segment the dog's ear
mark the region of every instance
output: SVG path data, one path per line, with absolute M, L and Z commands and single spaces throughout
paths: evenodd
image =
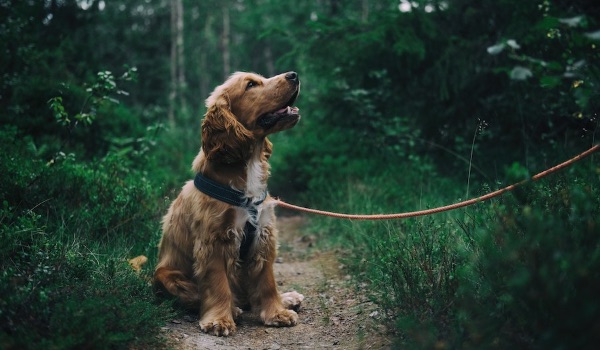
M 250 145 L 252 138 L 252 133 L 242 125 L 233 114 L 226 99 L 220 96 L 210 104 L 202 124 L 202 148 L 207 159 L 228 164 L 242 161 L 247 158 L 250 150 Z
M 263 145 L 263 152 L 264 160 L 268 161 L 270 158 L 272 154 L 272 143 L 265 137 Z

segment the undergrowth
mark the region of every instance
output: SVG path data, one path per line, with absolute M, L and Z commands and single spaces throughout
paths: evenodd
M 312 228 L 326 238 L 326 244 L 345 247 L 343 260 L 357 281 L 369 283 L 372 298 L 387 312 L 385 320 L 396 335 L 396 346 L 400 348 L 472 349 L 509 348 L 540 349 L 594 348 L 599 339 L 600 319 L 600 303 L 597 297 L 600 291 L 600 175 L 598 164 L 593 158 L 537 183 L 531 183 L 511 194 L 457 211 L 398 221 L 360 222 L 315 218 Z M 311 203 L 337 211 L 363 213 L 410 211 L 458 201 L 460 189 L 447 180 L 419 187 L 410 181 L 413 171 L 406 170 L 402 182 L 386 174 L 353 182 L 346 186 L 335 186 Z M 487 184 L 481 188 L 480 193 L 490 191 Z M 444 199 L 439 193 L 448 194 Z M 405 165 L 403 169 L 415 169 Z
M 79 161 L 68 156 L 55 160 L 53 164 L 47 164 L 32 153 L 31 140 L 23 139 L 15 129 L 2 129 L 0 139 L 7 149 L 1 154 L 3 167 L 0 177 L 3 200 L 0 210 L 0 238 L 3 243 L 0 249 L 0 347 L 4 349 L 75 348 L 107 349 L 112 348 L 151 347 L 161 342 L 156 336 L 160 325 L 172 312 L 170 305 L 157 303 L 148 283 L 151 267 L 136 275 L 126 260 L 142 254 L 153 256 L 158 238 L 158 213 L 164 210 L 164 203 L 155 201 L 160 192 L 140 171 L 130 168 L 129 158 L 112 154 L 94 162 Z
M 57 131 L 35 136 L 26 133 L 15 126 L 0 127 L 0 143 L 4 146 L 0 156 L 0 241 L 0 349 L 114 349 L 153 348 L 165 346 L 158 328 L 175 313 L 170 301 L 156 299 L 149 282 L 156 260 L 157 246 L 160 236 L 160 220 L 169 203 L 172 189 L 180 186 L 188 171 L 177 171 L 158 159 L 173 159 L 170 154 L 183 154 L 178 150 L 188 134 L 176 130 L 165 132 L 161 124 L 142 127 L 134 111 L 116 103 L 110 95 L 118 89 L 110 72 L 104 72 L 87 92 L 83 106 L 75 116 L 66 106 L 82 94 L 70 94 L 50 99 L 49 107 L 60 127 Z M 138 274 L 129 266 L 128 260 L 140 255 L 146 255 L 150 260 Z

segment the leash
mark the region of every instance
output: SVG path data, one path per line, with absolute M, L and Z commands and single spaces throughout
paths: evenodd
M 402 213 L 388 214 L 371 214 L 367 215 L 361 214 L 348 214 L 325 211 L 307 208 L 287 203 L 278 198 L 274 199 L 277 206 L 288 209 L 307 213 L 332 217 L 337 218 L 353 220 L 380 220 L 401 219 L 428 215 L 453 210 L 471 205 L 496 197 L 513 190 L 531 181 L 536 181 L 557 171 L 567 167 L 599 150 L 600 144 L 598 144 L 566 161 L 537 174 L 532 177 L 479 197 L 449 205 L 425 210 Z

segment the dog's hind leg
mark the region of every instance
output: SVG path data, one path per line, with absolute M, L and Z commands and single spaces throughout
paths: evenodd
M 166 267 L 158 267 L 154 274 L 154 286 L 158 289 L 164 289 L 169 293 L 179 298 L 180 302 L 187 307 L 192 308 L 196 308 L 200 306 L 199 291 L 197 284 L 182 273 L 181 271 L 170 269 Z
M 283 307 L 290 310 L 299 311 L 301 304 L 304 299 L 303 295 L 295 291 L 291 291 L 291 292 L 282 293 L 280 294 L 281 300 Z
M 295 326 L 298 322 L 298 316 L 295 311 L 287 309 L 283 304 L 282 299 L 277 290 L 276 284 L 272 267 L 272 264 L 264 263 L 260 272 L 254 277 L 255 285 L 250 293 L 253 306 L 258 306 L 260 310 L 260 316 L 264 324 L 270 326 Z

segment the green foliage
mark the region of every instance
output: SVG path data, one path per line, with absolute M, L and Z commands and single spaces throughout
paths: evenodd
M 593 348 L 598 339 L 595 329 L 600 323 L 597 316 L 600 304 L 594 296 L 600 291 L 597 272 L 600 267 L 598 233 L 599 206 L 598 177 L 582 174 L 581 178 L 572 171 L 568 178 L 547 181 L 530 189 L 526 200 L 508 198 L 496 209 L 495 220 L 488 221 L 485 214 L 475 225 L 471 264 L 460 268 L 470 278 L 463 278 L 457 295 L 459 303 L 457 316 L 465 333 L 463 340 L 469 347 L 484 348 L 504 348 L 512 346 L 540 349 Z M 586 184 L 591 180 L 593 185 Z
M 156 200 L 163 192 L 159 175 L 150 179 L 148 169 L 157 162 L 151 152 L 156 144 L 161 125 L 148 127 L 145 135 L 131 140 L 113 136 L 109 150 L 104 156 L 89 160 L 81 160 L 72 152 L 66 153 L 73 133 L 84 127 L 90 128 L 98 110 L 102 109 L 104 101 L 117 102 L 108 95 L 114 93 L 125 95 L 117 87 L 111 72 L 101 72 L 96 83 L 91 86 L 80 113 L 71 119 L 61 96 L 50 99 L 49 104 L 57 123 L 67 130 L 66 139 L 60 141 L 60 134 L 45 139 L 52 145 L 62 145 L 49 160 L 43 160 L 51 146 L 38 147 L 31 136 L 25 136 L 15 127 L 3 127 L 0 131 L 0 141 L 6 146 L 1 155 L 0 188 L 3 200 L 0 216 L 0 237 L 4 243 L 0 251 L 0 292 L 5 296 L 0 304 L 0 344 L 2 348 L 115 348 L 156 346 L 160 341 L 155 337 L 158 327 L 172 312 L 169 304 L 158 304 L 148 283 L 151 267 L 136 275 L 126 260 L 141 254 L 155 258 L 155 245 L 159 238 L 158 221 L 167 204 Z M 130 70 L 121 77 L 128 80 L 134 70 Z
M 599 41 L 589 32 L 591 18 L 582 13 L 577 14 L 562 12 L 557 6 L 547 1 L 540 4 L 540 11 L 541 17 L 537 17 L 531 32 L 518 38 L 508 39 L 488 48 L 488 54 L 495 55 L 507 52 L 506 57 L 516 65 L 512 68 L 508 66 L 498 68 L 497 72 L 508 72 L 511 79 L 524 81 L 531 78 L 532 82 L 526 85 L 532 88 L 534 92 L 552 100 L 552 114 L 562 113 L 567 117 L 586 120 L 593 119 L 594 113 L 598 106 L 594 102 L 594 96 L 598 96 L 598 88 L 600 84 L 598 67 L 595 63 L 598 57 L 596 47 Z M 562 18 L 557 16 L 567 16 Z
M 3 153 L 1 178 L 3 198 L 3 205 L 0 215 L 0 236 L 4 243 L 0 251 L 0 285 L 2 290 L 0 342 L 3 348 L 109 348 L 156 343 L 154 334 L 162 321 L 171 313 L 167 305 L 156 304 L 152 291 L 146 282 L 149 277 L 149 269 L 137 276 L 127 263 L 127 259 L 141 254 L 155 256 L 155 243 L 158 239 L 158 214 L 166 208 L 155 200 L 158 196 L 156 185 L 147 180 L 143 171 L 131 169 L 127 154 L 110 155 L 94 163 L 78 162 L 73 155 L 56 156 L 50 163 L 41 162 L 28 145 L 13 128 L 0 132 L 1 142 L 9 147 Z
M 7 250 L 4 246 L 1 257 L 3 262 L 0 278 L 0 289 L 4 297 L 0 303 L 2 326 L 0 330 L 0 343 L 3 349 L 70 348 L 123 348 L 125 344 L 142 347 L 158 343 L 152 335 L 170 312 L 166 306 L 155 305 L 155 298 L 145 279 L 148 275 L 136 275 L 129 266 L 124 258 L 128 252 L 102 249 L 89 245 L 94 243 L 85 238 L 73 238 L 67 243 L 53 236 L 57 234 L 45 231 L 42 216 L 31 213 L 19 217 L 18 221 L 2 229 L 2 241 L 14 244 Z M 14 208 L 3 208 L 2 218 L 14 213 Z
M 53 97 L 48 102 L 49 106 L 53 113 L 57 122 L 63 126 L 71 126 L 71 124 L 81 122 L 90 126 L 96 117 L 96 110 L 101 106 L 103 102 L 107 101 L 118 104 L 119 101 L 109 95 L 115 93 L 121 95 L 129 95 L 126 91 L 118 89 L 113 74 L 109 71 L 104 71 L 97 74 L 97 81 L 85 90 L 88 94 L 82 107 L 80 112 L 75 115 L 72 121 L 64 107 L 62 97 Z M 128 81 L 136 79 L 137 68 L 133 67 L 128 69 L 119 79 Z M 85 110 L 89 107 L 89 112 Z
M 444 5 L 415 1 L 411 12 L 405 13 L 391 7 L 370 12 L 367 20 L 341 16 L 309 21 L 307 34 L 300 39 L 302 63 L 310 73 L 308 93 L 304 88 L 299 104 L 304 118 L 299 126 L 305 130 L 290 135 L 296 147 L 291 153 L 290 178 L 299 180 L 293 187 L 300 189 L 315 176 L 332 170 L 320 163 L 322 159 L 340 159 L 339 163 L 346 164 L 344 158 L 370 158 L 377 153 L 378 164 L 398 163 L 412 153 L 427 154 L 444 173 L 462 173 L 474 131 L 480 123 L 487 123 L 486 132 L 477 138 L 475 163 L 478 169 L 471 180 L 480 181 L 495 175 L 508 164 L 517 161 L 536 168 L 546 165 L 544 157 L 532 157 L 532 150 L 556 154 L 556 145 L 569 149 L 580 149 L 592 143 L 598 126 L 596 98 L 600 92 L 597 40 L 590 34 L 598 24 L 598 12 L 580 0 L 571 6 L 560 2 L 528 2 L 518 5 L 513 1 L 479 1 L 455 0 Z M 532 76 L 524 80 L 510 79 L 511 71 L 514 77 Z M 448 156 L 452 151 L 462 157 Z M 560 31 L 561 36 L 548 35 Z M 424 11 L 428 5 L 432 13 Z
M 366 266 L 368 275 L 380 277 L 372 280 L 373 289 L 383 291 L 387 297 L 381 300 L 383 306 L 390 312 L 390 316 L 398 317 L 397 322 L 401 323 L 410 320 L 416 320 L 423 321 L 429 318 L 434 319 L 443 318 L 453 298 L 456 287 L 456 271 L 457 261 L 456 252 L 452 249 L 456 244 L 457 228 L 452 226 L 448 221 L 438 221 L 432 218 L 422 220 L 408 220 L 400 225 L 388 224 L 386 230 L 388 235 L 379 240 L 374 241 L 372 249 L 377 259 Z
M 398 347 L 412 349 L 432 348 L 499 349 L 516 347 L 530 349 L 594 348 L 598 340 L 596 329 L 600 324 L 598 316 L 600 304 L 595 296 L 600 292 L 598 280 L 600 267 L 600 222 L 600 180 L 597 162 L 584 162 L 564 176 L 548 178 L 493 201 L 450 213 L 400 221 L 347 223 L 339 220 L 316 219 L 312 227 L 323 236 L 328 244 L 340 245 L 346 248 L 343 260 L 359 281 L 369 283 L 373 298 L 386 312 L 386 321 L 399 332 Z M 344 212 L 376 213 L 410 211 L 419 208 L 424 202 L 427 207 L 453 202 L 452 196 L 443 201 L 437 193 L 451 193 L 451 183 L 434 182 L 429 186 L 416 186 L 410 182 L 401 182 L 388 178 L 376 180 L 370 179 L 348 185 L 345 191 L 331 191 L 316 198 L 315 206 L 339 203 L 332 209 Z M 388 190 L 394 191 L 395 203 L 386 196 Z M 383 188 L 379 181 L 393 183 L 389 188 Z M 522 174 L 522 167 L 507 170 Z
M 275 146 L 287 156 L 273 155 L 275 185 L 301 192 L 300 200 L 314 207 L 343 212 L 373 213 L 409 211 L 459 201 L 465 179 L 467 188 L 488 192 L 501 179 L 506 185 L 530 178 L 532 169 L 542 170 L 598 142 L 597 102 L 600 90 L 596 29 L 600 20 L 598 9 L 584 1 L 545 1 L 533 2 L 456 0 L 439 7 L 429 2 L 411 2 L 411 12 L 381 11 L 370 13 L 368 19 L 336 17 L 309 22 L 309 29 L 318 35 L 304 35 L 302 43 L 306 69 L 311 72 L 309 96 L 301 100 L 302 122 L 289 136 L 276 139 Z M 330 219 L 316 219 L 313 228 L 326 238 L 326 243 L 347 247 L 344 259 L 353 275 L 372 286 L 373 298 L 386 310 L 390 326 L 398 333 L 399 348 L 570 348 L 594 348 L 597 337 L 592 329 L 598 327 L 595 274 L 599 209 L 597 165 L 578 164 L 583 170 L 569 173 L 564 180 L 524 186 L 509 197 L 462 211 L 396 223 L 348 223 Z M 434 6 L 428 14 L 424 5 Z

